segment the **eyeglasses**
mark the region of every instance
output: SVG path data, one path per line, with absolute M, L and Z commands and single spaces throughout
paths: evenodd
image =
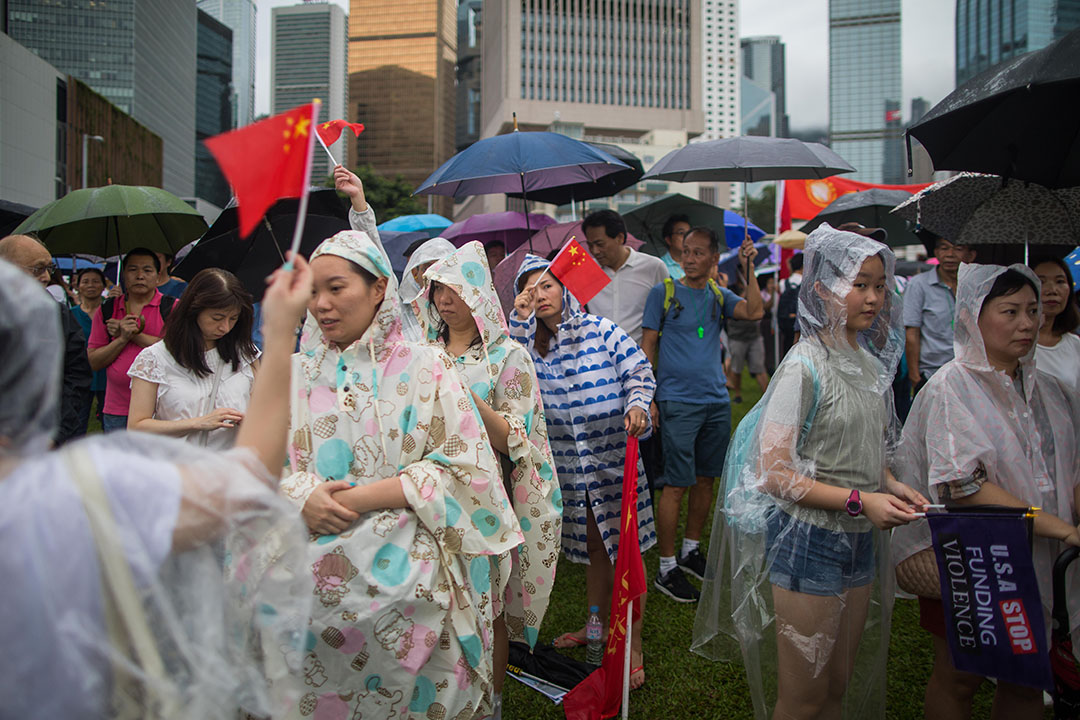
M 23 266 L 23 268 L 36 277 L 46 274 L 50 275 L 57 270 L 57 265 L 52 262 L 45 264 L 40 264 L 32 266 Z

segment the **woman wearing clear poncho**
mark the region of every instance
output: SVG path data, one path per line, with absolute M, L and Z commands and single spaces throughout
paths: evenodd
M 276 472 L 284 458 L 289 399 L 276 389 L 287 380 L 296 324 L 311 293 L 310 273 L 300 258 L 297 273 L 278 273 L 264 300 L 265 355 L 251 396 L 250 414 L 239 427 L 234 449 L 224 453 L 210 452 L 177 439 L 127 432 L 91 437 L 57 451 L 48 451 L 56 423 L 62 347 L 54 300 L 20 270 L 0 261 L 0 383 L 6 389 L 0 411 L 0 668 L 0 718 L 234 718 L 239 708 L 258 715 L 278 715 L 290 702 L 289 661 L 297 659 L 310 605 L 307 577 L 289 569 L 302 567 L 306 537 L 292 507 L 276 495 Z
M 509 337 L 507 323 L 489 273 L 484 246 L 472 241 L 431 266 L 424 275 L 428 289 L 415 304 L 416 313 L 427 339 L 448 352 L 475 402 L 494 448 L 506 462 L 502 476 L 526 541 L 513 551 L 492 558 L 492 579 L 495 620 L 495 711 L 498 718 L 509 640 L 535 644 L 553 586 L 559 553 L 562 517 L 561 493 L 554 469 L 542 401 L 533 362 L 527 350 Z
M 1075 393 L 1066 383 L 1035 367 L 1036 341 L 1040 325 L 1039 282 L 1033 271 L 1022 265 L 1002 266 L 963 264 L 958 273 L 953 360 L 937 371 L 915 400 L 903 432 L 901 478 L 941 503 L 1039 506 L 1034 522 L 1033 557 L 1046 619 L 1050 617 L 1053 561 L 1066 544 L 1080 545 L 1077 510 L 1080 505 L 1080 454 L 1077 437 L 1080 420 Z M 928 714 L 944 718 L 970 717 L 972 700 L 984 678 L 954 670 L 948 653 L 938 577 L 928 524 L 921 520 L 895 533 L 894 558 L 901 586 L 920 595 L 920 625 L 934 636 L 935 664 L 925 695 Z M 994 717 L 1042 717 L 1042 693 L 999 678 L 994 701 Z M 1075 647 L 1080 647 L 1080 592 L 1068 593 Z
M 315 287 L 298 355 L 294 356 L 289 461 L 281 489 L 300 509 L 311 531 L 308 564 L 314 577 L 314 602 L 303 675 L 306 693 L 293 717 L 483 717 L 491 710 L 492 640 L 491 556 L 510 551 L 522 542 L 520 528 L 501 481 L 499 467 L 483 425 L 450 359 L 436 348 L 403 340 L 396 282 L 385 254 L 364 232 L 344 231 L 322 243 L 311 258 Z
M 825 224 L 807 237 L 799 306 L 801 338 L 780 364 L 764 397 L 738 426 L 727 455 L 723 489 L 718 496 L 705 582 L 695 624 L 693 651 L 714 659 L 744 660 L 756 716 L 777 718 L 884 717 L 886 655 L 893 595 L 886 529 L 914 520 L 915 506 L 925 504 L 925 498 L 895 480 L 888 469 L 897 428 L 890 389 L 904 341 L 900 302 L 894 291 L 894 255 L 885 245 L 857 234 L 837 231 Z

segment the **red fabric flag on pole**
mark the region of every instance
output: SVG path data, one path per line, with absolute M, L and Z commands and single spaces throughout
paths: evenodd
M 340 137 L 344 129 L 348 128 L 357 136 L 364 131 L 365 127 L 362 123 L 350 123 L 341 119 L 327 121 L 318 125 L 318 134 L 324 144 L 328 146 L 334 144 Z
M 610 279 L 596 261 L 580 244 L 575 237 L 571 237 L 552 261 L 549 270 L 575 297 L 582 306 L 586 304 L 609 283 Z
M 205 140 L 205 145 L 212 153 L 233 190 L 237 200 L 240 236 L 248 236 L 277 199 L 285 197 L 303 197 L 306 193 L 314 135 L 311 131 L 316 103 L 311 103 L 256 123 Z
M 932 183 L 900 185 L 874 184 L 834 176 L 829 178 L 805 180 L 786 180 L 783 194 L 784 203 L 791 218 L 807 220 L 812 219 L 825 207 L 842 195 L 869 189 L 905 190 L 914 193 L 926 187 Z
M 640 622 L 640 606 L 632 601 L 646 593 L 646 582 L 638 535 L 637 490 L 638 438 L 628 436 L 623 480 L 619 543 L 609 624 L 609 635 L 601 667 L 576 686 L 564 697 L 563 703 L 566 720 L 596 720 L 613 717 L 618 714 L 622 702 L 624 683 L 630 680 L 624 673 L 624 659 L 631 633 L 630 607 L 633 603 L 633 623 Z

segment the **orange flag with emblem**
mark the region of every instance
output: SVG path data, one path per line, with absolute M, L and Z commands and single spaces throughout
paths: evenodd
M 307 172 L 312 153 L 313 133 L 312 122 L 316 106 L 313 102 L 287 112 L 205 140 L 205 144 L 214 157 L 232 188 L 237 201 L 240 234 L 243 238 L 251 233 L 265 213 L 278 198 L 299 197 L 306 192 Z
M 627 442 L 621 503 L 619 543 L 609 623 L 609 634 L 601 667 L 576 686 L 564 697 L 563 703 L 566 720 L 597 720 L 614 717 L 620 711 L 624 678 L 624 656 L 628 635 L 630 602 L 645 594 L 647 588 L 638 535 L 637 491 L 638 439 L 628 435 Z M 641 616 L 640 605 L 636 602 L 633 607 L 633 623 L 639 623 Z
M 596 261 L 580 244 L 575 237 L 571 237 L 552 261 L 549 269 L 582 305 L 586 304 L 609 283 L 610 279 Z
M 813 218 L 823 209 L 842 195 L 869 189 L 902 190 L 914 193 L 928 186 L 931 183 L 899 185 L 873 184 L 835 176 L 827 178 L 802 180 L 784 180 L 783 199 L 784 207 L 790 218 L 809 220 Z

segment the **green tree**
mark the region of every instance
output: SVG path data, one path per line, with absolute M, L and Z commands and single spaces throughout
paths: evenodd
M 399 216 L 426 212 L 426 204 L 422 204 L 413 194 L 413 187 L 399 174 L 391 178 L 379 174 L 369 165 L 363 165 L 353 170 L 363 183 L 366 199 L 374 210 L 380 224 Z M 333 179 L 331 175 L 323 181 L 323 187 L 334 187 Z
M 767 233 L 775 233 L 775 184 L 768 184 L 758 196 L 749 196 L 747 200 L 749 220 Z

